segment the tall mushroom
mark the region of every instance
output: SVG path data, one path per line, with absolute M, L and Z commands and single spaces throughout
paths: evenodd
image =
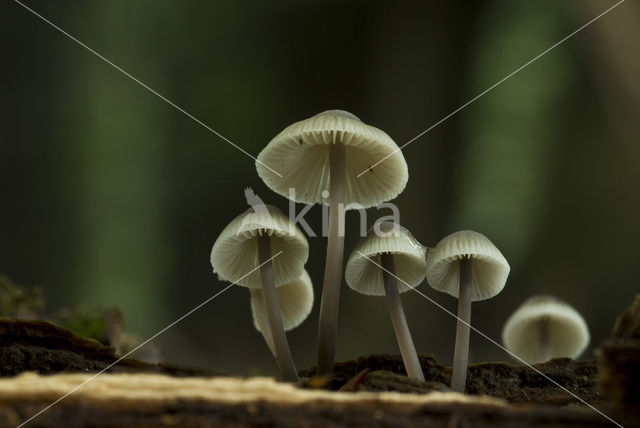
M 385 295 L 392 323 L 408 376 L 418 380 L 424 381 L 424 376 L 408 326 L 400 298 L 400 294 L 417 286 L 424 280 L 426 267 L 425 260 L 426 248 L 422 245 L 403 227 L 390 222 L 382 222 L 379 227 L 380 235 L 376 233 L 376 226 L 372 227 L 365 238 L 360 240 L 348 259 L 345 274 L 346 283 L 356 291 L 366 295 Z M 399 284 L 395 276 L 403 280 Z
M 536 295 L 523 302 L 509 318 L 504 327 L 502 333 L 503 343 L 507 349 L 529 364 L 541 363 L 553 358 L 563 357 L 576 358 L 584 351 L 588 344 L 590 339 L 589 331 L 586 323 L 580 314 L 569 304 L 555 297 L 547 295 Z
M 220 280 L 232 281 L 249 288 L 262 290 L 264 302 L 272 335 L 275 355 L 283 380 L 289 382 L 298 382 L 297 374 L 284 331 L 276 287 L 281 286 L 297 279 L 303 274 L 304 265 L 308 257 L 308 243 L 301 231 L 290 223 L 288 218 L 276 207 L 268 205 L 259 205 L 251 208 L 230 222 L 223 230 L 213 246 L 211 254 L 211 263 Z M 244 275 L 261 265 L 261 267 L 249 275 Z
M 305 270 L 300 278 L 276 288 L 284 331 L 288 331 L 297 327 L 307 318 L 312 309 L 314 297 L 311 278 Z M 250 289 L 250 303 L 254 326 L 262 335 L 275 358 L 276 354 L 270 327 L 264 301 L 263 292 L 259 289 Z
M 329 191 L 329 204 L 330 208 L 327 249 L 320 313 L 318 336 L 318 375 L 332 375 L 335 356 L 335 345 L 344 248 L 344 209 L 361 207 L 368 208 L 394 198 L 403 190 L 408 179 L 408 169 L 402 153 L 390 137 L 381 130 L 365 124 L 352 114 L 341 110 L 329 110 L 289 126 L 272 139 L 257 157 L 256 167 L 259 175 L 272 190 L 297 202 L 308 203 L 327 203 L 322 195 L 323 191 Z M 385 161 L 374 167 L 377 161 L 388 156 Z M 366 174 L 356 177 L 363 170 L 369 170 Z
M 428 250 L 426 264 L 426 274 L 427 282 L 436 290 L 448 293 L 458 299 L 458 319 L 457 323 L 451 389 L 455 391 L 464 392 L 467 372 L 471 309 L 471 302 L 488 299 L 498 294 L 504 288 L 510 269 L 508 263 L 502 254 L 491 242 L 487 237 L 480 233 L 468 230 L 464 230 L 452 234 L 442 239 L 435 248 Z

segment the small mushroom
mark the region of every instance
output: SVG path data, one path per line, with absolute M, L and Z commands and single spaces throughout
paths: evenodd
M 431 287 L 439 291 L 445 292 L 458 298 L 458 317 L 452 374 L 451 389 L 460 392 L 464 392 L 467 372 L 471 309 L 471 302 L 488 299 L 498 294 L 504 288 L 510 269 L 508 263 L 504 257 L 485 235 L 477 232 L 467 230 L 454 233 L 442 239 L 435 248 L 428 251 L 426 263 L 426 278 Z
M 305 270 L 300 278 L 281 286 L 276 289 L 283 327 L 285 331 L 292 330 L 301 324 L 308 316 L 312 309 L 314 297 L 311 278 Z M 266 310 L 264 303 L 264 298 L 262 290 L 258 289 L 250 289 L 250 303 L 253 319 L 254 326 L 263 336 L 272 353 L 275 357 L 276 353 Z
M 382 222 L 379 229 L 383 236 L 376 235 L 375 226 L 371 228 L 366 236 L 360 240 L 348 259 L 345 274 L 346 283 L 354 290 L 365 295 L 386 295 L 387 302 L 393 326 L 408 376 L 418 380 L 424 381 L 424 376 L 407 323 L 399 294 L 405 292 L 421 283 L 425 276 L 425 256 L 426 248 L 422 245 L 404 228 L 391 222 Z M 396 281 L 396 276 L 403 280 L 400 284 Z
M 344 248 L 344 214 L 346 209 L 371 207 L 394 198 L 403 190 L 408 179 L 408 170 L 404 157 L 393 140 L 381 130 L 365 124 L 352 114 L 341 110 L 329 110 L 289 126 L 272 139 L 257 157 L 256 166 L 258 173 L 268 187 L 284 196 L 303 203 L 326 203 L 322 195 L 323 191 L 329 191 L 329 203 L 330 209 L 326 258 L 318 333 L 318 375 L 330 375 L 333 371 Z M 359 173 L 388 155 L 388 158 L 369 173 L 358 178 Z M 290 193 L 291 188 L 296 190 L 294 195 Z M 277 169 L 280 173 L 276 173 L 270 167 Z
M 268 205 L 259 205 L 251 208 L 230 222 L 221 233 L 213 246 L 211 254 L 211 263 L 220 280 L 231 281 L 245 287 L 261 290 L 272 335 L 274 353 L 284 381 L 298 382 L 297 374 L 284 331 L 276 287 L 284 285 L 297 279 L 302 275 L 308 255 L 308 243 L 300 230 L 290 223 L 289 219 L 276 207 Z M 253 269 L 257 270 L 248 275 Z
M 505 324 L 502 333 L 502 340 L 507 349 L 529 364 L 545 362 L 552 358 L 566 357 L 571 358 L 577 358 L 586 348 L 590 340 L 590 334 L 586 323 L 582 317 L 575 309 L 565 302 L 555 297 L 547 295 L 536 295 L 523 302 L 509 318 Z

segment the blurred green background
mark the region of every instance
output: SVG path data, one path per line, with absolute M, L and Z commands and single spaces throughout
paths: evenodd
M 18 5 L 8 1 L 0 5 L 0 28 L 2 49 L 0 127 L 0 271 L 21 284 L 42 285 L 51 308 L 73 305 L 116 305 L 124 311 L 127 329 L 147 338 L 225 286 L 212 274 L 208 256 L 214 241 L 227 222 L 247 208 L 242 189 L 250 185 L 266 202 L 287 209 L 287 200 L 269 191 L 258 177 L 252 160 Z M 32 8 L 255 156 L 285 126 L 329 108 L 345 109 L 386 131 L 400 146 L 615 3 L 606 1 L 476 2 L 390 2 L 358 1 L 210 2 L 147 1 L 27 2 Z M 408 187 L 396 200 L 403 224 L 424 244 L 432 247 L 446 234 L 467 227 L 490 236 L 513 266 L 506 288 L 497 297 L 473 305 L 472 324 L 499 342 L 502 323 L 531 293 L 551 293 L 570 302 L 586 317 L 593 337 L 586 359 L 609 332 L 616 317 L 638 291 L 638 244 L 640 240 L 640 147 L 637 129 L 640 117 L 640 4 L 629 0 L 404 149 L 410 172 Z M 237 373 L 275 373 L 275 365 L 264 342 L 252 326 L 248 290 L 234 287 L 156 339 L 165 361 Z M 360 296 L 344 285 L 341 300 L 338 360 L 380 352 L 398 353 L 384 299 Z M 456 321 L 415 292 L 402 295 L 418 352 L 434 354 L 447 365 L 451 362 Z M 326 240 L 310 237 L 309 269 L 318 297 L 309 320 L 288 335 L 299 368 L 315 365 L 316 327 Z M 508 355 L 476 334 L 471 336 L 472 361 L 509 360 Z M 346 256 L 357 242 L 357 212 L 348 215 Z M 457 301 L 422 284 L 421 291 L 453 311 Z M 319 231 L 320 206 L 306 218 Z M 370 209 L 369 222 L 389 212 Z

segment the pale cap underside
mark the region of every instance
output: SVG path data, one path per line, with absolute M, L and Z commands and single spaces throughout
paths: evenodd
M 300 325 L 308 316 L 312 310 L 314 298 L 312 282 L 305 269 L 301 277 L 291 282 L 277 288 L 277 296 L 282 318 L 283 327 L 286 332 Z M 267 326 L 268 331 L 268 317 L 264 305 L 264 298 L 262 290 L 255 289 L 251 289 L 251 295 L 250 302 L 252 313 L 254 326 L 258 331 L 263 332 L 263 326 Z
M 439 291 L 445 292 L 457 298 L 459 297 L 460 274 L 459 269 L 460 265 L 459 260 L 466 257 L 472 259 L 472 290 L 471 295 L 472 301 L 484 300 L 495 296 L 504 288 L 510 269 L 509 264 L 499 250 L 491 242 L 487 237 L 480 233 L 468 230 L 464 230 L 452 234 L 442 239 L 433 249 L 429 249 L 427 256 L 426 278 L 430 286 Z
M 277 287 L 295 280 L 301 276 L 308 257 L 308 243 L 301 231 L 276 207 L 269 205 L 258 205 L 251 208 L 231 221 L 221 233 L 213 246 L 211 254 L 211 263 L 214 271 L 222 281 L 235 282 L 239 285 L 251 288 L 261 288 L 262 284 L 259 269 L 248 275 L 246 274 L 260 265 L 258 257 L 258 237 L 267 235 L 271 238 L 271 256 L 281 253 L 273 259 L 274 282 Z
M 556 358 L 563 357 L 576 358 L 583 353 L 590 341 L 590 335 L 586 323 L 580 314 L 572 307 L 566 303 L 554 297 L 548 296 L 534 296 L 523 303 L 509 318 L 503 328 L 502 339 L 506 348 L 529 364 L 541 363 L 543 359 L 539 345 L 539 329 L 541 322 L 549 322 L 550 358 Z
M 330 173 L 329 154 L 331 144 L 345 144 L 345 178 L 346 204 L 355 203 L 365 208 L 376 206 L 397 196 L 405 188 L 408 178 L 408 168 L 403 155 L 393 140 L 384 132 L 372 126 L 365 124 L 352 114 L 341 110 L 330 110 L 291 125 L 274 137 L 258 156 L 256 166 L 259 175 L 272 190 L 288 198 L 290 188 L 295 188 L 295 201 L 303 203 L 328 203 L 327 199 L 322 197 L 322 192 L 330 190 Z M 277 176 L 269 167 L 283 176 Z M 357 178 L 362 171 L 367 172 Z M 385 158 L 383 162 L 375 164 Z
M 385 294 L 383 279 L 383 270 L 377 265 L 381 265 L 381 254 L 388 253 L 394 254 L 395 275 L 403 281 L 396 280 L 400 294 L 419 285 L 425 277 L 425 256 L 426 248 L 417 241 L 407 229 L 389 222 L 383 222 L 379 230 L 383 236 L 376 234 L 375 226 L 370 229 L 366 237 L 362 238 L 358 243 L 348 259 L 345 272 L 345 279 L 350 288 L 362 294 L 379 296 Z M 389 227 L 397 227 L 394 233 Z

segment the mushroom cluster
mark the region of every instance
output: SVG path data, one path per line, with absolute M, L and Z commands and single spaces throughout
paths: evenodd
M 229 281 L 254 290 L 252 300 L 262 295 L 262 302 L 252 305 L 256 307 L 262 306 L 261 310 L 266 313 L 266 322 L 260 317 L 255 318 L 261 320 L 258 324 L 277 362 L 284 381 L 297 382 L 298 377 L 288 344 L 283 324 L 281 308 L 276 287 L 281 287 L 296 281 L 304 275 L 304 266 L 308 257 L 308 243 L 301 231 L 276 207 L 268 205 L 256 205 L 237 217 L 228 224 L 214 243 L 211 254 L 211 263 L 214 271 L 220 280 Z
M 353 114 L 340 110 L 329 110 L 289 126 L 271 140 L 256 158 L 257 172 L 268 187 L 294 202 L 329 205 L 327 246 L 318 329 L 318 354 L 317 375 L 331 377 L 334 367 L 340 291 L 343 277 L 351 289 L 364 295 L 385 297 L 396 338 L 408 376 L 419 381 L 425 380 L 401 301 L 401 294 L 420 285 L 425 279 L 431 287 L 459 299 L 451 384 L 452 390 L 464 393 L 467 373 L 472 302 L 488 299 L 500 293 L 506 283 L 510 270 L 507 260 L 492 242 L 480 232 L 464 230 L 446 236 L 432 248 L 423 247 L 406 229 L 395 222 L 378 220 L 351 252 L 343 272 L 346 210 L 373 207 L 394 198 L 403 191 L 408 179 L 407 164 L 398 146 L 386 133 L 361 121 Z M 254 326 L 262 335 L 277 362 L 283 381 L 298 382 L 298 377 L 285 332 L 301 324 L 311 311 L 314 299 L 312 281 L 304 267 L 309 255 L 307 240 L 295 224 L 276 207 L 267 205 L 247 188 L 247 200 L 252 207 L 229 223 L 214 243 L 211 255 L 211 265 L 220 278 L 250 289 L 250 304 Z M 560 356 L 576 358 L 588 345 L 589 335 L 584 319 L 567 304 L 549 296 L 537 296 L 527 301 L 511 316 L 503 330 L 503 341 L 510 352 L 529 364 Z
M 353 114 L 342 110 L 329 110 L 288 126 L 268 143 L 258 156 L 256 163 L 257 172 L 267 186 L 276 192 L 297 202 L 314 204 L 324 203 L 323 192 L 329 192 L 329 218 L 327 248 L 318 331 L 318 375 L 332 375 L 335 358 L 335 348 L 344 251 L 344 216 L 347 209 L 372 207 L 396 197 L 404 188 L 408 179 L 408 169 L 404 157 L 395 142 L 384 132 L 372 126 L 365 124 Z M 368 169 L 369 173 L 357 178 L 358 173 Z M 375 167 L 371 167 L 381 159 L 386 157 L 385 161 Z

